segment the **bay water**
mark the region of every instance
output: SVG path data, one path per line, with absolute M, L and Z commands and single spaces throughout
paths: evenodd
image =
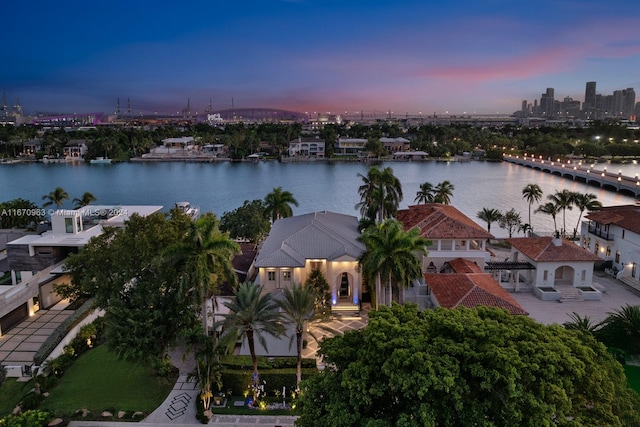
M 282 163 L 274 161 L 264 161 L 257 163 L 185 163 L 179 162 L 123 163 L 108 165 L 94 165 L 82 163 L 50 164 L 32 163 L 0 164 L 0 202 L 20 197 L 41 205 L 42 197 L 58 187 L 64 188 L 71 197 L 62 206 L 70 210 L 73 206 L 72 199 L 81 197 L 84 192 L 90 192 L 99 199 L 94 204 L 133 205 L 162 205 L 167 211 L 178 201 L 188 201 L 201 207 L 201 212 L 212 212 L 220 216 L 242 205 L 245 200 L 262 199 L 276 186 L 290 191 L 300 204 L 293 208 L 294 215 L 325 210 L 358 216 L 355 206 L 359 201 L 358 188 L 363 182 L 358 174 L 366 175 L 371 164 L 356 162 L 314 162 Z M 485 223 L 477 219 L 477 212 L 484 208 L 495 208 L 504 211 L 514 208 L 521 213 L 523 222 L 528 222 L 528 205 L 522 197 L 522 188 L 531 183 L 538 183 L 544 192 L 542 203 L 546 201 L 547 195 L 566 188 L 572 191 L 594 193 L 605 206 L 636 203 L 635 198 L 509 163 L 472 161 L 468 162 L 385 162 L 381 167 L 391 167 L 401 183 L 404 196 L 400 207 L 405 208 L 413 203 L 421 183 L 428 182 L 434 185 L 448 179 L 454 186 L 452 201 L 454 206 L 484 227 Z M 550 216 L 538 213 L 532 215 L 532 224 L 535 232 L 553 232 L 553 222 Z M 611 173 L 621 170 L 624 175 L 633 176 L 640 171 L 638 164 L 612 165 L 600 164 L 596 169 L 606 166 Z M 579 211 L 566 211 L 566 228 L 571 231 L 577 224 Z M 493 224 L 491 232 L 498 237 L 507 237 L 506 231 Z M 562 214 L 557 216 L 558 228 L 562 227 Z

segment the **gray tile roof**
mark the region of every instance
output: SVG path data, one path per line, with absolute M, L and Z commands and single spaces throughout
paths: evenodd
M 255 267 L 304 267 L 306 259 L 319 259 L 334 260 L 344 256 L 356 259 L 364 250 L 364 245 L 356 240 L 359 236 L 358 227 L 358 221 L 356 217 L 332 212 L 323 211 L 281 219 L 275 222 L 256 259 Z

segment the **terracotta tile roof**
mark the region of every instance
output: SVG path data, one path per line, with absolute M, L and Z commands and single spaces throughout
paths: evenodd
M 604 207 L 598 211 L 590 212 L 584 216 L 585 218 L 604 225 L 613 224 L 635 233 L 640 234 L 640 206 L 628 205 L 624 205 L 622 206 L 616 206 Z
M 468 273 L 483 273 L 482 269 L 474 262 L 463 258 L 457 258 L 447 262 L 447 263 L 455 273 L 467 274 Z
M 589 251 L 565 239 L 560 239 L 561 245 L 553 244 L 553 237 L 532 237 L 530 238 L 516 238 L 506 239 L 506 241 L 528 258 L 536 262 L 555 261 L 596 261 L 601 260 Z
M 433 203 L 414 205 L 406 209 L 398 211 L 396 217 L 404 226 L 406 231 L 414 227 L 420 228 L 422 237 L 429 239 L 488 239 L 494 237 L 475 222 L 451 205 Z
M 454 308 L 462 306 L 469 308 L 480 306 L 486 306 L 502 308 L 515 315 L 524 315 L 528 314 L 510 294 L 488 273 L 460 274 L 424 273 L 425 280 L 430 289 L 440 306 L 447 308 Z

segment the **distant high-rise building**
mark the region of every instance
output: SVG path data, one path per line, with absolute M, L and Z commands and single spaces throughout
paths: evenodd
M 586 82 L 585 97 L 583 105 L 583 115 L 587 118 L 591 118 L 594 114 L 596 107 L 596 82 L 595 81 L 591 82 Z
M 540 104 L 540 114 L 544 117 L 549 119 L 555 117 L 554 104 L 554 88 L 547 88 L 546 92 L 541 95 Z
M 632 88 L 628 88 L 623 91 L 623 97 L 624 97 L 622 113 L 625 118 L 629 118 L 630 116 L 635 115 L 635 90 Z

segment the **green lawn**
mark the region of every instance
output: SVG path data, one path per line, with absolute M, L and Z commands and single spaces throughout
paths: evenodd
M 107 345 L 101 345 L 81 356 L 67 371 L 56 386 L 50 392 L 50 396 L 41 403 L 41 409 L 47 409 L 58 415 L 71 414 L 80 409 L 85 408 L 96 414 L 105 410 L 134 412 L 141 411 L 147 414 L 156 409 L 164 400 L 172 389 L 176 378 L 168 380 L 154 377 L 150 368 L 118 360 L 114 354 L 107 351 Z
M 17 382 L 15 378 L 7 378 L 0 386 L 0 418 L 5 416 L 11 414 L 15 407 L 21 400 L 33 387 L 33 381 L 29 382 Z
M 635 390 L 640 394 L 640 366 L 630 365 L 625 364 L 624 367 L 625 372 L 629 386 Z

